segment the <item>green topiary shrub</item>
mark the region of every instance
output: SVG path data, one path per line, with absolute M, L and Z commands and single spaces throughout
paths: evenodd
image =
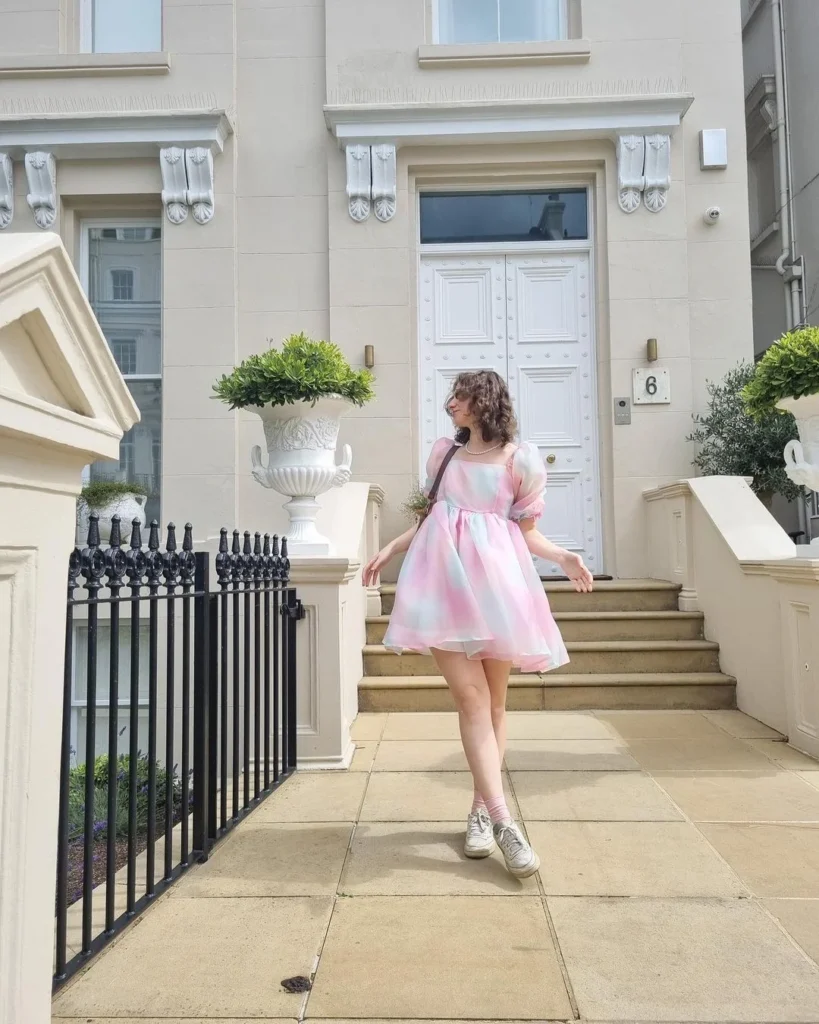
M 695 416 L 696 430 L 686 439 L 698 444 L 698 450 L 692 461 L 704 476 L 719 475 L 753 477 L 753 490 L 761 496 L 779 493 L 791 501 L 803 495 L 802 489 L 789 480 L 786 474 L 783 453 L 786 444 L 798 434 L 793 416 L 770 410 L 754 418 L 748 413 L 743 397 L 755 374 L 755 367 L 749 363 L 742 363 L 727 374 L 721 383 L 708 382 L 709 410 L 706 416 Z
M 215 397 L 229 405 L 231 409 L 286 405 L 301 401 L 314 402 L 322 397 L 338 395 L 360 406 L 373 398 L 373 376 L 368 370 L 354 371 L 339 348 L 332 343 L 312 340 L 302 333 L 290 337 L 284 341 L 280 350 L 272 348 L 262 354 L 250 356 L 229 374 L 222 377 L 214 386 Z
M 756 366 L 755 372 L 744 390 L 743 396 L 748 413 L 757 420 L 774 410 L 778 401 L 785 398 L 798 398 L 819 392 L 819 328 L 809 326 L 796 329 L 784 335 L 768 349 Z
M 104 507 L 118 498 L 129 495 L 147 496 L 147 491 L 140 485 L 135 483 L 101 480 L 89 484 L 83 487 L 79 499 L 86 504 L 90 510 L 96 510 Z

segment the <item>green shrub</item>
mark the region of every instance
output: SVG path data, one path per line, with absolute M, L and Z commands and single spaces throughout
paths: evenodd
M 85 805 L 86 764 L 81 764 L 69 769 L 69 839 L 80 838 L 84 833 Z M 108 775 L 109 759 L 106 754 L 98 756 L 94 764 L 94 833 L 96 838 L 105 838 L 107 834 Z M 115 833 L 118 838 L 127 836 L 129 814 L 130 756 L 121 754 L 117 760 L 117 797 Z M 136 762 L 137 814 L 137 831 L 144 831 L 147 827 L 149 807 L 148 790 L 149 761 L 146 755 L 140 754 Z M 156 800 L 158 832 L 162 832 L 166 805 L 166 789 L 169 773 L 157 763 L 156 770 Z M 174 812 L 181 806 L 181 782 L 174 768 L 172 778 Z
M 755 369 L 751 363 L 742 363 L 728 373 L 721 383 L 708 382 L 709 410 L 706 416 L 695 416 L 696 430 L 687 438 L 700 446 L 692 462 L 704 476 L 719 475 L 753 477 L 753 490 L 758 494 L 778 493 L 790 500 L 798 498 L 804 492 L 786 476 L 783 453 L 786 445 L 797 433 L 793 415 L 769 411 L 754 418 L 748 413 L 743 396 L 754 377 Z
M 114 500 L 127 495 L 147 496 L 147 491 L 140 484 L 116 481 L 99 480 L 91 483 L 83 487 L 79 498 L 93 511 L 104 507 Z
M 798 398 L 819 392 L 819 327 L 802 327 L 785 334 L 767 350 L 756 366 L 755 372 L 744 390 L 744 399 L 748 413 L 755 418 L 759 418 L 774 410 L 777 402 L 785 398 Z
M 312 340 L 302 333 L 290 337 L 284 341 L 280 350 L 272 348 L 261 354 L 250 356 L 229 374 L 222 377 L 214 386 L 215 397 L 229 405 L 231 409 L 286 405 L 301 401 L 313 402 L 324 396 L 339 395 L 360 406 L 373 398 L 373 375 L 367 370 L 353 371 L 339 348 L 332 343 Z

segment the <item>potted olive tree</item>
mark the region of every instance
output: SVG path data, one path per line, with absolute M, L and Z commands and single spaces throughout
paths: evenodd
M 783 448 L 795 432 L 794 418 L 769 410 L 754 419 L 745 407 L 744 393 L 755 375 L 754 365 L 744 362 L 734 368 L 718 383 L 708 382 L 709 407 L 707 414 L 695 417 L 695 429 L 688 439 L 698 446 L 692 462 L 704 476 L 721 475 L 750 477 L 754 491 L 769 510 L 775 493 L 779 493 L 789 500 L 801 499 L 804 493 L 801 487 L 787 476 L 782 459 Z
M 229 405 L 231 409 L 249 409 L 262 419 L 268 458 L 264 466 L 260 446 L 254 446 L 251 453 L 253 476 L 261 484 L 291 498 L 284 506 L 290 516 L 290 551 L 299 554 L 330 554 L 329 542 L 316 529 L 317 497 L 333 487 L 345 484 L 351 476 L 352 451 L 346 444 L 340 465 L 335 464 L 341 417 L 354 406 L 361 406 L 374 397 L 372 374 L 366 370 L 354 371 L 336 344 L 311 340 L 302 333 L 285 339 L 280 349 L 273 348 L 250 357 L 214 384 L 215 397 Z
M 95 513 L 99 518 L 100 543 L 104 545 L 109 543 L 113 516 L 118 515 L 121 521 L 121 533 L 124 541 L 129 539 L 133 520 L 138 519 L 143 528 L 146 523 L 145 507 L 147 499 L 147 491 L 138 484 L 130 482 L 103 480 L 98 480 L 84 486 L 77 502 L 77 544 L 84 545 L 87 539 L 90 516 Z
M 819 327 L 801 327 L 786 334 L 771 346 L 758 363 L 753 377 L 744 390 L 745 404 L 750 415 L 758 421 L 775 411 L 796 419 L 796 427 L 784 449 L 785 471 L 790 480 L 800 486 L 819 491 Z M 798 441 L 792 437 L 797 430 L 799 437 Z

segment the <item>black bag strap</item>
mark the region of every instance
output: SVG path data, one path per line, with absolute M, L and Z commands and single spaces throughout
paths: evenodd
M 429 506 L 435 503 L 445 470 L 460 446 L 454 443 L 444 457 L 437 473 L 428 497 Z

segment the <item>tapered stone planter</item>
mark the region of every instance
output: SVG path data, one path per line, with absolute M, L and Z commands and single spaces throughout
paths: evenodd
M 333 554 L 332 545 L 317 529 L 316 518 L 319 507 L 318 497 L 333 487 L 342 486 L 350 480 L 352 453 L 349 445 L 344 445 L 342 462 L 336 465 L 336 453 L 341 417 L 352 408 L 353 403 L 339 396 L 326 396 L 313 403 L 303 402 L 283 406 L 251 407 L 262 419 L 268 456 L 268 466 L 263 466 L 261 446 L 254 446 L 251 453 L 254 478 L 263 486 L 274 490 L 290 499 L 284 506 L 290 518 L 288 533 L 290 554 L 324 556 Z
M 784 399 L 777 403 L 777 407 L 794 415 L 800 439 L 789 442 L 784 451 L 787 475 L 793 482 L 810 490 L 819 491 L 819 393 L 795 399 L 791 398 Z M 810 557 L 819 557 L 819 538 L 804 547 L 810 547 Z

